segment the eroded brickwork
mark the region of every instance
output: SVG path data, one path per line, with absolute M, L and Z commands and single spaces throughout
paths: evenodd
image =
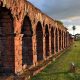
M 48 16 L 44 14 L 38 9 L 30 3 L 25 0 L 0 0 L 0 62 L 1 70 L 2 68 L 5 72 L 7 70 L 16 73 L 21 71 L 23 66 L 24 65 L 26 64 L 30 67 L 28 67 L 29 69 L 32 65 L 34 67 L 38 65 L 43 61 L 48 59 L 53 56 L 59 53 L 63 50 L 71 45 L 72 41 L 72 39 L 67 31 L 67 29 L 61 24 L 57 22 Z

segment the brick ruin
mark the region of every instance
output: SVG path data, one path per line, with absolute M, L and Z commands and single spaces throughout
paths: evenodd
M 54 57 L 57 53 L 57 55 L 61 53 L 60 52 L 65 50 L 67 48 L 72 44 L 72 39 L 69 33 L 65 27 L 63 25 L 56 21 L 51 18 L 43 13 L 38 9 L 30 3 L 28 1 L 24 0 L 0 0 L 0 69 L 3 69 L 5 71 L 10 71 L 14 73 L 20 72 L 21 71 L 24 64 L 27 64 L 28 66 L 28 68 L 35 67 L 41 63 L 42 62 L 47 60 L 52 57 Z

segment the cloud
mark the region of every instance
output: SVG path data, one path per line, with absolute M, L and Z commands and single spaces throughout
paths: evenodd
M 46 2 L 49 4 L 44 4 L 45 8 L 43 9 L 44 11 L 45 12 L 52 17 L 58 19 L 64 19 L 71 16 L 79 16 L 80 14 L 80 0 L 75 1 L 77 0 L 50 0 L 52 1 L 47 0 Z
M 80 34 L 80 25 L 76 25 L 76 30 L 75 28 L 74 34 Z M 73 34 L 73 30 L 72 29 L 73 25 L 70 25 L 66 28 L 68 28 L 69 33 Z
M 75 17 L 71 17 L 64 19 L 60 20 L 66 25 L 80 25 L 80 16 L 73 16 Z
M 37 7 L 43 11 L 41 12 L 43 12 L 54 19 L 57 19 L 62 21 L 63 23 L 64 21 L 64 25 L 71 26 L 72 25 L 76 25 L 78 29 L 77 31 L 80 33 L 79 29 L 80 31 L 79 27 L 80 28 L 79 24 L 80 26 L 80 0 L 75 1 L 77 0 L 27 0 L 33 3 L 31 4 L 33 4 Z
M 80 16 L 80 0 L 75 1 L 77 0 L 27 0 L 29 1 L 37 7 L 41 9 L 43 12 L 47 14 L 53 18 L 58 19 L 63 19 L 73 16 Z

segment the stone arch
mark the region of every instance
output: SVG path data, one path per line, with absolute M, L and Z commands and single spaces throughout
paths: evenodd
M 54 52 L 54 28 L 52 26 L 51 31 L 51 51 L 53 55 Z
M 59 28 L 59 50 L 61 50 L 61 30 Z
M 0 6 L 0 69 L 1 73 L 7 73 L 5 74 L 10 73 L 14 73 L 15 64 L 14 61 L 14 29 L 13 18 L 10 10 L 4 7 L 4 8 Z
M 55 34 L 56 38 L 55 36 L 55 40 L 56 46 L 55 44 L 56 48 L 56 52 L 58 52 L 58 29 L 56 28 Z
M 64 30 L 64 47 L 65 49 L 66 41 L 66 34 Z
M 45 45 L 46 52 L 46 56 L 49 56 L 49 34 L 48 25 L 46 23 L 45 30 L 45 34 L 46 34 L 45 39 L 45 43 L 46 47 Z
M 22 44 L 22 64 L 24 65 L 25 64 L 29 65 L 29 66 L 33 64 L 33 55 L 32 42 L 33 31 L 32 30 L 31 20 L 30 20 L 29 16 L 26 15 L 24 19 L 21 31 L 22 35 L 23 33 Z
M 41 23 L 40 20 L 37 24 L 36 29 L 36 35 L 37 45 L 36 50 L 37 48 L 37 61 L 43 60 L 43 32 Z
M 64 40 L 63 32 L 62 30 L 62 49 L 64 48 L 63 45 L 63 41 L 64 43 L 63 38 Z
M 66 48 L 68 45 L 68 40 L 67 42 L 68 36 L 68 32 L 66 32 Z

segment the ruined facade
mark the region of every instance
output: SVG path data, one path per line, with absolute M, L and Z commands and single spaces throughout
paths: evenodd
M 7 70 L 11 72 L 16 73 L 21 71 L 24 64 L 27 64 L 29 68 L 34 67 L 35 67 L 41 63 L 42 62 L 47 60 L 52 57 L 53 57 L 57 54 L 58 55 L 62 51 L 70 46 L 72 42 L 70 37 L 69 33 L 65 27 L 54 20 L 40 11 L 40 10 L 35 7 L 30 3 L 25 0 L 0 0 L 0 69 L 3 69 L 5 71 Z

